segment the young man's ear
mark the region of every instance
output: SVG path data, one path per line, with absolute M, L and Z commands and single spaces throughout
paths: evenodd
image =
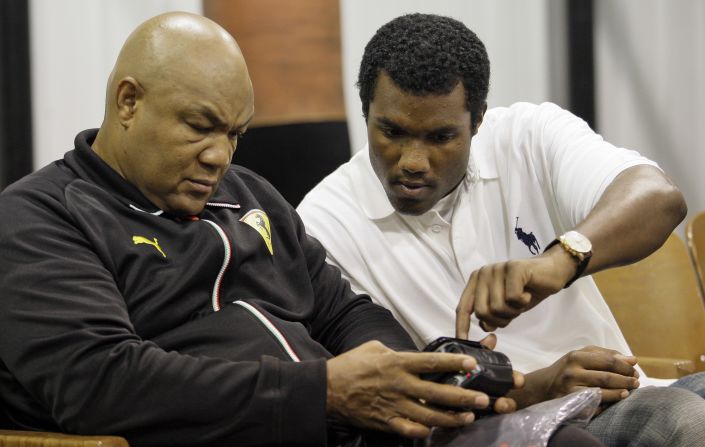
M 482 122 L 484 117 L 484 115 L 487 109 L 487 104 L 488 103 L 484 102 L 481 108 L 480 112 L 477 117 L 472 124 L 472 131 L 471 133 L 473 137 L 476 133 L 477 133 Z
M 139 101 L 142 97 L 144 92 L 139 83 L 133 77 L 127 77 L 122 79 L 118 82 L 116 96 L 116 104 L 118 117 L 121 124 L 124 128 L 128 128 L 133 120 L 137 107 Z

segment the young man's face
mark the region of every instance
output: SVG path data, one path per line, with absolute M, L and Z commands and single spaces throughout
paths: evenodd
M 400 90 L 384 71 L 379 76 L 369 110 L 367 124 L 371 164 L 391 203 L 397 211 L 404 214 L 419 215 L 429 210 L 461 182 L 467 169 L 473 126 L 470 113 L 467 109 L 464 86 L 460 82 L 449 94 L 417 96 Z

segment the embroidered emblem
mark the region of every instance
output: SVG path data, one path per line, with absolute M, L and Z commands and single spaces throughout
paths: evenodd
M 264 211 L 257 209 L 253 209 L 246 213 L 240 220 L 255 229 L 262 237 L 271 255 L 273 255 L 272 238 L 269 219 L 267 215 Z
M 540 250 L 540 246 L 536 238 L 533 234 L 533 232 L 525 233 L 521 227 L 518 227 L 518 221 L 519 217 L 516 217 L 516 220 L 514 232 L 518 239 L 528 247 L 531 254 L 535 255 L 539 254 Z
M 134 236 L 133 235 L 132 240 L 135 245 L 142 244 L 147 244 L 152 246 L 165 258 L 167 257 L 163 250 L 161 248 L 158 243 L 158 239 L 156 237 L 152 240 L 145 238 L 147 237 L 139 236 Z

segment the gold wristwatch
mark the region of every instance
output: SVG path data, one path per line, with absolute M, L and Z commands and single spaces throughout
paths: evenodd
M 554 245 L 559 244 L 567 252 L 576 259 L 578 266 L 575 274 L 567 283 L 564 288 L 568 287 L 583 274 L 586 268 L 592 255 L 592 245 L 590 241 L 587 237 L 576 231 L 568 231 L 551 242 L 546 248 L 544 252 L 548 250 Z

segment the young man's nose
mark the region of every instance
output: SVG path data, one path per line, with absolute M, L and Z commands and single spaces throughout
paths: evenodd
M 417 142 L 414 142 L 403 148 L 401 154 L 399 162 L 399 168 L 404 171 L 411 173 L 422 173 L 427 172 L 430 168 L 430 164 L 428 158 L 428 153 L 427 149 L 423 147 L 423 145 Z

